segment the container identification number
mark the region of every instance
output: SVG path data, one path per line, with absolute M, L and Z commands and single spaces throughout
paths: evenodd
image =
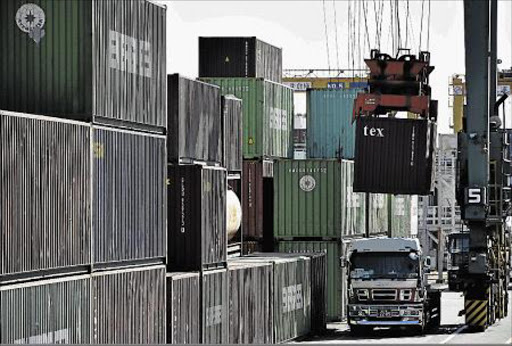
M 282 311 L 286 313 L 286 312 L 290 312 L 304 308 L 303 294 L 302 289 L 302 284 L 293 285 L 289 286 L 283 288 L 282 295 Z
M 125 35 L 113 30 L 110 30 L 109 51 L 109 68 L 150 78 L 152 77 L 151 48 L 151 44 L 146 41 L 139 40 L 131 36 Z
M 206 315 L 206 325 L 207 327 L 219 324 L 223 323 L 222 322 L 222 305 L 216 305 L 218 306 L 214 306 L 207 308 Z

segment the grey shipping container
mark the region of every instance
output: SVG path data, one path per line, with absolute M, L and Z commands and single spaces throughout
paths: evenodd
M 273 338 L 272 304 L 271 300 L 272 284 L 272 263 L 249 263 L 235 259 L 229 261 L 228 266 L 229 270 L 229 344 L 272 344 Z
M 93 126 L 93 146 L 92 150 L 93 160 L 93 261 L 95 265 L 106 265 L 113 262 L 120 262 L 159 259 L 164 262 L 166 255 L 166 187 L 165 136 Z
M 229 286 L 228 274 L 227 269 L 219 269 L 204 272 L 202 275 L 201 287 L 202 295 L 201 306 L 202 324 L 201 328 L 202 332 L 202 344 L 227 344 L 229 339 L 228 331 L 229 327 L 229 302 L 228 298 Z
M 242 185 L 242 194 L 244 197 L 242 200 L 242 230 L 244 239 L 255 239 L 272 238 L 273 234 L 272 230 L 273 218 L 273 161 L 259 160 L 243 160 Z
M 200 312 L 200 299 L 201 295 L 200 290 L 200 274 L 197 272 L 190 272 L 186 273 L 175 273 L 167 274 L 167 343 L 172 344 L 199 344 L 201 340 L 200 325 L 200 321 L 201 317 Z
M 199 77 L 250 77 L 263 78 L 280 83 L 282 79 L 282 50 L 260 40 L 255 37 L 199 37 Z
M 263 253 L 251 255 L 240 259 L 252 262 L 269 262 L 273 264 L 273 289 L 272 293 L 273 313 L 273 343 L 280 343 L 294 339 L 309 334 L 311 330 L 311 275 L 310 258 L 302 256 L 290 257 L 290 256 L 277 253 Z
M 412 194 L 425 195 L 431 192 L 433 184 L 433 153 L 435 133 L 435 126 L 427 120 L 388 118 L 358 117 L 356 121 L 356 140 L 354 177 L 354 191 L 365 192 L 400 194 Z
M 106 0 L 76 0 L 72 1 L 48 0 L 29 1 L 23 0 L 5 0 L 0 2 L 0 100 L 0 109 L 96 122 L 135 125 L 159 131 L 166 128 L 166 9 L 149 1 L 137 0 L 120 1 Z
M 243 145 L 243 131 L 242 100 L 232 95 L 222 96 L 222 103 L 223 139 L 223 166 L 226 167 L 229 172 L 240 172 L 242 169 Z
M 312 264 L 312 271 L 313 291 L 318 284 L 314 282 L 321 279 L 320 274 L 323 274 L 326 279 L 325 288 L 325 306 L 320 303 L 322 300 L 316 297 L 322 293 L 314 294 L 312 291 L 312 327 L 319 323 L 314 323 L 315 318 L 323 308 L 324 315 L 323 319 L 330 322 L 342 320 L 344 316 L 346 300 L 344 298 L 345 295 L 343 282 L 341 277 L 340 258 L 342 255 L 342 241 L 331 241 L 316 240 L 312 241 L 277 241 L 277 250 L 281 252 L 299 253 L 310 252 L 323 252 L 326 254 L 325 261 L 325 271 L 314 268 L 320 266 Z
M 168 159 L 169 163 L 190 163 L 197 161 L 223 163 L 223 128 L 221 108 L 221 89 L 217 86 L 186 78 L 177 74 L 168 76 Z
M 87 344 L 91 342 L 90 310 L 91 298 L 91 285 L 90 276 L 86 275 L 57 279 L 37 281 L 0 287 L 0 344 Z
M 393 195 L 389 197 L 391 198 L 390 207 L 390 213 L 391 217 L 390 224 L 390 237 L 411 237 L 411 219 L 412 197 L 405 195 L 399 195 L 393 196 Z
M 226 262 L 227 254 L 226 211 L 226 170 L 222 168 L 197 165 L 168 165 L 168 268 L 173 271 L 180 270 L 199 270 Z
M 389 231 L 390 221 L 389 215 L 390 211 L 389 202 L 390 204 L 389 197 L 391 196 L 384 194 L 369 194 L 369 208 L 368 212 L 369 224 L 369 228 L 368 232 L 370 236 L 375 235 L 382 235 L 387 236 Z
M 52 118 L 0 111 L 0 264 L 0 276 L 21 274 L 37 276 L 48 270 L 78 270 L 77 267 L 91 265 L 91 253 L 90 172 L 90 127 L 85 124 Z
M 105 272 L 93 274 L 92 281 L 92 343 L 97 344 L 166 344 L 166 315 L 165 266 L 161 266 L 143 267 Z

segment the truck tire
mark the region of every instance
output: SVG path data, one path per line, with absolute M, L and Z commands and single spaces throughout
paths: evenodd
M 350 325 L 350 333 L 353 335 L 357 335 L 357 336 L 366 334 L 372 331 L 374 327 L 368 326 L 354 325 Z

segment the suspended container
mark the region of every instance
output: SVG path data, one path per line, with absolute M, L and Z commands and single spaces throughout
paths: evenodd
M 89 275 L 83 275 L 58 279 L 35 281 L 21 284 L 9 285 L 0 287 L 0 344 L 91 344 L 91 281 Z
M 412 226 L 411 221 L 412 215 L 412 197 L 407 195 L 399 195 L 393 196 L 393 194 L 390 198 L 390 210 L 391 214 L 390 223 L 390 237 L 412 237 Z
M 381 236 L 385 236 L 389 235 L 390 219 L 389 215 L 390 211 L 389 203 L 390 195 L 382 194 L 369 194 L 369 225 L 370 229 L 368 231 L 369 235 L 372 236 L 380 235 Z
M 93 164 L 93 261 L 95 266 L 110 266 L 115 262 L 154 261 L 165 263 L 166 253 L 166 226 L 167 222 L 166 201 L 166 187 L 165 136 L 103 127 L 93 126 L 92 160 Z
M 364 196 L 355 195 L 352 191 L 352 163 L 348 161 L 330 160 L 281 160 L 275 163 L 274 186 L 274 238 L 306 238 L 317 237 L 338 239 L 345 236 L 352 236 L 360 233 L 364 234 Z
M 243 126 L 243 154 L 245 159 L 255 159 L 264 157 L 283 158 L 291 157 L 293 153 L 293 90 L 287 86 L 259 78 L 202 78 L 203 81 L 221 86 L 222 95 L 231 94 L 242 100 Z
M 307 154 L 308 158 L 318 158 L 327 159 L 336 158 L 353 159 L 355 147 L 355 123 L 352 122 L 352 115 L 354 100 L 357 96 L 359 89 L 309 89 L 306 94 L 307 114 Z
M 201 313 L 202 317 L 201 322 L 201 328 L 202 336 L 201 343 L 206 344 L 225 344 L 229 343 L 229 282 L 228 271 L 225 269 L 214 270 L 206 271 L 201 274 Z
M 200 313 L 201 309 L 200 300 L 200 274 L 197 272 L 190 272 L 186 273 L 173 273 L 167 274 L 167 344 L 199 344 L 201 340 L 200 325 L 201 316 Z
M 357 126 L 356 131 L 355 170 L 354 191 L 364 192 L 418 195 L 427 195 L 432 191 L 434 179 L 433 161 L 433 153 L 435 146 L 436 128 L 434 124 L 427 120 L 388 118 L 358 117 L 356 121 Z
M 218 266 L 226 262 L 227 256 L 226 205 L 226 172 L 224 168 L 197 165 L 168 165 L 168 172 L 168 258 L 168 269 L 172 271 L 189 271 Z
M 271 45 L 260 40 L 255 37 L 199 37 L 199 77 L 251 77 L 264 78 L 272 81 L 281 83 L 282 77 L 282 49 Z
M 82 123 L 40 116 L 0 111 L 0 250 L 0 277 L 39 277 L 51 271 L 85 271 L 91 262 L 91 230 L 90 153 L 91 143 L 90 126 Z
M 243 129 L 242 100 L 237 98 L 232 95 L 222 96 L 222 113 L 223 135 L 223 166 L 230 172 L 241 172 L 242 168 L 243 152 Z
M 272 289 L 272 263 L 249 263 L 237 260 L 230 260 L 228 264 L 229 268 L 229 344 L 272 344 L 273 337 L 271 289 Z
M 221 96 L 219 87 L 214 85 L 186 78 L 177 74 L 168 76 L 168 151 L 168 163 L 191 163 L 196 161 L 221 164 L 223 160 L 223 115 L 221 111 Z
M 0 31 L 3 35 L 0 44 L 0 109 L 108 124 L 140 128 L 153 131 L 164 131 L 166 126 L 166 8 L 149 1 L 133 0 L 124 1 L 82 0 L 67 1 L 51 0 L 33 2 L 22 0 L 6 0 L 0 2 Z

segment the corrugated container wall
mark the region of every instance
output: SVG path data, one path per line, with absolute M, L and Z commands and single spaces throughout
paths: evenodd
M 242 111 L 243 115 L 243 148 L 244 158 L 248 159 L 266 157 L 285 158 L 290 156 L 292 152 L 293 120 L 293 90 L 287 86 L 261 79 L 251 78 L 201 78 L 207 82 L 221 86 L 222 94 L 232 94 L 241 99 L 243 103 Z
M 172 344 L 199 344 L 201 340 L 200 325 L 200 274 L 196 272 L 188 273 L 175 273 L 167 274 L 167 343 Z
M 202 290 L 202 338 L 201 342 L 204 344 L 225 344 L 229 343 L 229 284 L 228 271 L 225 269 L 207 271 L 202 274 L 201 292 Z
M 0 109 L 29 113 L 48 115 L 80 120 L 103 122 L 130 122 L 152 127 L 166 128 L 166 9 L 148 1 L 136 0 L 121 1 L 87 0 L 66 1 L 52 0 L 27 1 L 23 0 L 5 0 L 0 2 Z M 28 13 L 35 17 L 32 23 L 27 18 Z
M 243 191 L 242 208 L 242 225 L 243 237 L 249 239 L 261 239 L 267 236 L 272 237 L 273 209 L 273 163 L 270 161 L 253 161 L 243 160 L 242 187 Z
M 223 163 L 223 128 L 221 108 L 221 96 L 219 87 L 217 86 L 186 78 L 176 74 L 168 76 L 168 151 L 168 163 L 175 163 L 201 161 L 219 163 Z
M 355 147 L 355 123 L 352 122 L 352 113 L 354 100 L 360 90 L 356 89 L 333 89 L 317 90 L 311 89 L 306 92 L 307 112 L 307 152 L 308 158 L 338 158 L 353 159 Z
M 91 289 L 89 276 L 75 276 L 77 277 L 32 282 L 0 287 L 0 344 L 91 344 L 91 315 Z
M 370 228 L 368 233 L 371 235 L 382 235 L 387 236 L 389 232 L 390 221 L 389 218 L 390 209 L 389 204 L 390 203 L 389 198 L 391 196 L 384 194 L 369 194 L 369 226 Z
M 392 194 L 390 203 L 391 213 L 391 232 L 390 237 L 411 237 L 411 222 L 412 200 L 412 196 L 402 195 L 393 196 Z
M 229 260 L 229 344 L 272 344 L 273 327 L 272 324 L 272 304 L 271 300 L 272 278 L 272 264 L 268 263 L 250 263 L 242 262 L 235 260 Z
M 347 206 L 347 210 L 343 236 L 348 238 L 362 236 L 366 235 L 366 194 L 354 192 L 353 186 L 354 180 L 354 162 L 347 162 L 347 184 L 346 190 L 342 192 L 342 196 L 346 196 Z
M 93 246 L 93 260 L 95 264 L 104 264 L 113 262 L 143 260 L 166 257 L 166 187 L 165 136 L 140 133 L 94 126 L 93 131 Z
M 92 343 L 97 344 L 166 344 L 166 315 L 165 266 L 154 266 L 119 270 L 94 274 L 92 280 L 92 318 L 93 324 Z
M 243 127 L 242 100 L 230 95 L 222 96 L 223 142 L 223 166 L 230 172 L 239 172 L 242 170 L 243 148 Z
M 90 179 L 90 127 L 79 123 L 45 117 L 23 115 L 0 111 L 0 250 L 0 276 L 87 265 L 91 264 Z
M 204 267 L 226 262 L 227 254 L 226 209 L 226 192 L 227 186 L 225 169 L 198 165 L 168 165 L 168 202 L 169 206 L 168 223 L 168 269 L 173 270 L 200 270 Z
M 327 280 L 326 287 L 326 309 L 324 309 L 325 316 L 323 318 L 330 322 L 335 321 L 339 321 L 343 318 L 346 303 L 345 296 L 345 287 L 341 279 L 340 257 L 342 256 L 342 246 L 341 241 L 279 241 L 277 245 L 278 251 L 283 252 L 297 253 L 310 252 L 326 252 L 326 276 Z M 315 316 L 314 310 L 319 308 L 315 306 L 320 300 L 316 299 L 312 295 L 312 325 L 313 323 L 313 316 Z M 312 276 L 317 275 L 312 268 Z
M 356 123 L 355 177 L 354 190 L 360 192 L 428 195 L 432 189 L 433 180 L 433 153 L 435 137 L 435 126 L 426 120 L 388 118 L 358 117 Z
M 282 79 L 282 50 L 260 40 L 255 37 L 199 37 L 199 77 L 250 77 L 263 78 L 280 83 Z

